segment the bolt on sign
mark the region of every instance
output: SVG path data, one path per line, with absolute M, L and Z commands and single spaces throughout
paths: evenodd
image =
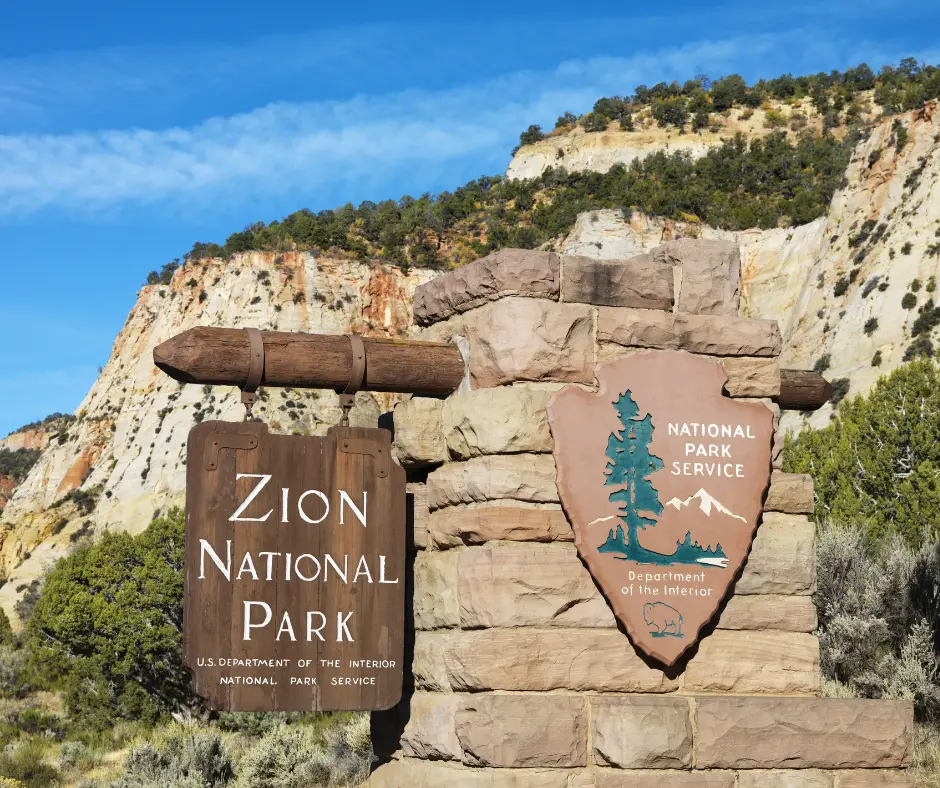
M 548 405 L 561 501 L 574 530 L 578 551 L 637 648 L 664 665 L 673 665 L 699 638 L 702 628 L 714 616 L 743 565 L 755 533 L 771 471 L 772 414 L 763 404 L 736 401 L 721 393 L 728 376 L 719 363 L 680 351 L 641 352 L 596 367 L 599 390 L 595 393 L 568 386 L 556 394 Z
M 187 458 L 187 511 L 184 622 L 184 662 L 192 672 L 195 691 L 214 709 L 240 711 L 386 710 L 398 702 L 402 691 L 405 579 L 405 471 L 390 459 L 390 433 L 380 429 L 334 427 L 323 437 L 271 435 L 263 423 L 214 422 L 201 422 L 190 431 Z

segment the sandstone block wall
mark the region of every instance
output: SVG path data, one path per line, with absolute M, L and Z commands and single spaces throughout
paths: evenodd
M 444 400 L 412 399 L 396 407 L 394 453 L 413 477 L 414 543 L 411 665 L 406 696 L 397 709 L 373 716 L 375 746 L 386 761 L 370 778 L 370 786 L 559 788 L 633 786 L 839 788 L 910 785 L 903 768 L 910 760 L 913 711 L 910 703 L 821 699 L 817 615 L 811 597 L 815 584 L 812 478 L 774 470 L 753 549 L 731 595 L 688 662 L 669 673 L 639 657 L 576 553 L 570 526 L 560 506 L 546 408 L 552 394 L 565 385 L 594 386 L 594 365 L 645 348 L 683 349 L 717 359 L 728 373 L 727 395 L 761 401 L 778 416 L 780 333 L 775 322 L 738 318 L 740 263 L 734 244 L 683 240 L 631 260 L 606 262 L 539 251 L 504 250 L 418 287 L 413 310 L 426 338 L 457 342 L 464 350 L 470 386 Z

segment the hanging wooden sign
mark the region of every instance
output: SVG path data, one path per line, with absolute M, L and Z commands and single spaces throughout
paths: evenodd
M 714 616 L 744 562 L 756 529 L 771 471 L 772 414 L 763 404 L 736 401 L 721 394 L 727 375 L 720 363 L 679 351 L 640 352 L 597 367 L 599 390 L 595 393 L 569 386 L 556 394 L 548 406 L 561 501 L 574 530 L 577 549 L 637 648 L 665 665 L 672 665 L 698 640 L 701 629 Z
M 390 457 L 390 432 L 378 429 L 333 427 L 325 437 L 271 435 L 262 423 L 203 422 L 190 431 L 187 458 L 187 514 L 183 660 L 192 673 L 195 691 L 214 709 L 240 711 L 386 710 L 398 702 L 402 689 L 405 581 L 405 472 Z

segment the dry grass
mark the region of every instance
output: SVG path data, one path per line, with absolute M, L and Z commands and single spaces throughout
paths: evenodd
M 940 727 L 926 724 L 917 724 L 915 728 L 914 741 L 914 764 L 912 770 L 916 778 L 918 788 L 940 788 Z

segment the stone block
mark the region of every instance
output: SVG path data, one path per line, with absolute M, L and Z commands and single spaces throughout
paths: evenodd
M 910 761 L 913 726 L 913 705 L 909 701 L 763 697 L 701 697 L 695 699 L 696 713 L 695 763 L 698 768 L 791 768 L 847 769 L 904 766 Z
M 610 697 L 598 696 L 591 698 L 591 726 L 594 763 L 601 765 L 641 769 L 674 769 L 691 768 L 692 744 L 692 729 L 689 698 L 673 696 L 649 697 Z
M 463 314 L 461 330 L 467 341 L 471 387 L 475 389 L 498 386 L 517 381 L 555 381 L 592 383 L 594 364 L 594 314 L 591 306 L 576 304 L 561 304 L 539 299 L 507 298 Z
M 793 515 L 765 511 L 742 574 L 734 588 L 735 594 L 811 594 L 815 587 L 815 526 L 803 515 Z
M 732 597 L 721 614 L 717 625 L 719 629 L 732 630 L 764 630 L 812 633 L 817 628 L 818 620 L 816 608 L 810 596 L 804 595 L 738 595 Z
M 427 487 L 424 483 L 406 483 L 407 515 L 409 529 L 412 535 L 412 547 L 416 549 L 425 549 L 428 545 L 428 537 L 429 517 Z
M 455 724 L 456 715 L 462 696 L 449 693 L 432 693 L 416 692 L 409 700 L 409 716 L 401 740 L 401 750 L 404 756 L 436 760 L 451 760 L 460 761 L 462 757 L 462 749 L 456 735 Z
M 546 626 L 585 627 L 616 627 L 616 621 L 608 605 L 597 589 L 590 574 L 581 562 L 573 545 L 501 544 L 460 550 L 457 568 L 458 595 L 460 606 L 460 625 L 464 628 Z
M 665 310 L 672 310 L 673 302 L 673 266 L 651 260 L 645 256 L 625 260 L 605 261 L 579 256 L 563 256 L 561 264 L 561 301 L 620 307 L 630 307 Z
M 710 240 L 683 238 L 665 244 L 652 250 L 647 256 L 654 262 L 667 263 L 680 267 L 681 277 L 677 308 L 679 312 L 698 314 L 737 316 L 739 307 L 741 267 L 740 252 L 737 242 L 732 241 Z
M 774 357 L 781 353 L 782 343 L 779 327 L 775 321 L 715 315 L 676 314 L 651 310 L 605 307 L 598 307 L 597 340 L 601 342 L 612 342 L 622 346 L 685 350 L 696 353 L 717 356 L 741 356 Z
M 606 768 L 599 768 L 594 771 L 595 782 L 590 783 L 591 788 L 735 788 L 735 776 L 733 772 L 725 771 L 690 771 L 668 770 L 626 771 Z
M 523 506 L 515 502 L 498 501 L 485 504 L 443 508 L 431 514 L 428 523 L 430 543 L 439 549 L 465 545 L 479 545 L 491 541 L 500 540 L 540 542 L 573 541 L 573 532 L 560 506 L 552 504 Z
M 508 694 L 496 695 L 483 694 L 464 697 L 456 715 L 456 734 L 463 751 L 463 762 L 476 766 L 529 768 L 534 767 L 557 767 L 568 768 L 586 765 L 586 728 L 583 697 L 569 695 Z
M 437 399 L 413 397 L 398 404 L 393 411 L 394 427 L 394 438 L 392 448 L 393 457 L 405 468 L 413 468 L 441 464 L 447 459 L 446 446 L 441 420 L 442 401 Z
M 364 788 L 569 788 L 569 772 L 562 770 L 526 769 L 512 770 L 493 768 L 475 768 L 437 761 L 429 761 L 406 758 L 389 762 L 378 767 L 363 784 Z
M 727 357 L 722 359 L 722 364 L 729 377 L 725 385 L 725 390 L 731 397 L 764 397 L 777 398 L 780 393 L 780 369 L 776 359 L 744 357 Z
M 836 772 L 836 788 L 914 788 L 918 783 L 914 774 L 903 770 L 867 769 L 863 770 L 849 770 Z
M 738 788 L 834 788 L 834 773 L 811 769 L 799 769 L 797 770 L 765 771 L 766 770 L 741 771 L 738 775 Z
M 809 474 L 793 474 L 775 470 L 771 474 L 770 486 L 764 504 L 764 510 L 794 514 L 809 514 L 813 512 L 815 503 L 813 480 Z
M 559 503 L 555 479 L 555 468 L 553 456 L 544 454 L 520 454 L 477 457 L 461 463 L 450 463 L 432 472 L 427 478 L 429 507 L 432 512 L 440 507 L 504 499 L 536 503 Z
M 559 292 L 559 261 L 556 253 L 519 249 L 503 249 L 444 274 L 416 288 L 413 303 L 414 319 L 420 325 L 428 325 L 494 300 L 511 295 L 557 299 Z
M 552 392 L 520 386 L 481 389 L 455 394 L 444 403 L 442 414 L 443 433 L 450 456 L 455 459 L 466 459 L 482 455 L 530 452 L 552 452 L 553 445 L 548 423 L 546 407 Z
M 819 694 L 821 681 L 818 638 L 810 634 L 785 632 L 758 632 L 717 630 L 701 641 L 698 651 L 688 664 L 682 678 L 683 692 L 715 692 L 789 694 Z
M 459 626 L 457 566 L 458 555 L 456 551 L 424 551 L 416 556 L 414 566 L 414 596 L 413 600 L 414 624 L 416 629 L 435 629 Z
M 417 632 L 413 668 L 417 688 L 438 691 L 491 691 L 495 690 L 545 692 L 554 690 L 661 693 L 676 690 L 679 682 L 667 677 L 661 670 L 649 667 L 637 654 L 629 639 L 616 629 L 586 629 L 580 630 L 520 628 L 446 632 Z

